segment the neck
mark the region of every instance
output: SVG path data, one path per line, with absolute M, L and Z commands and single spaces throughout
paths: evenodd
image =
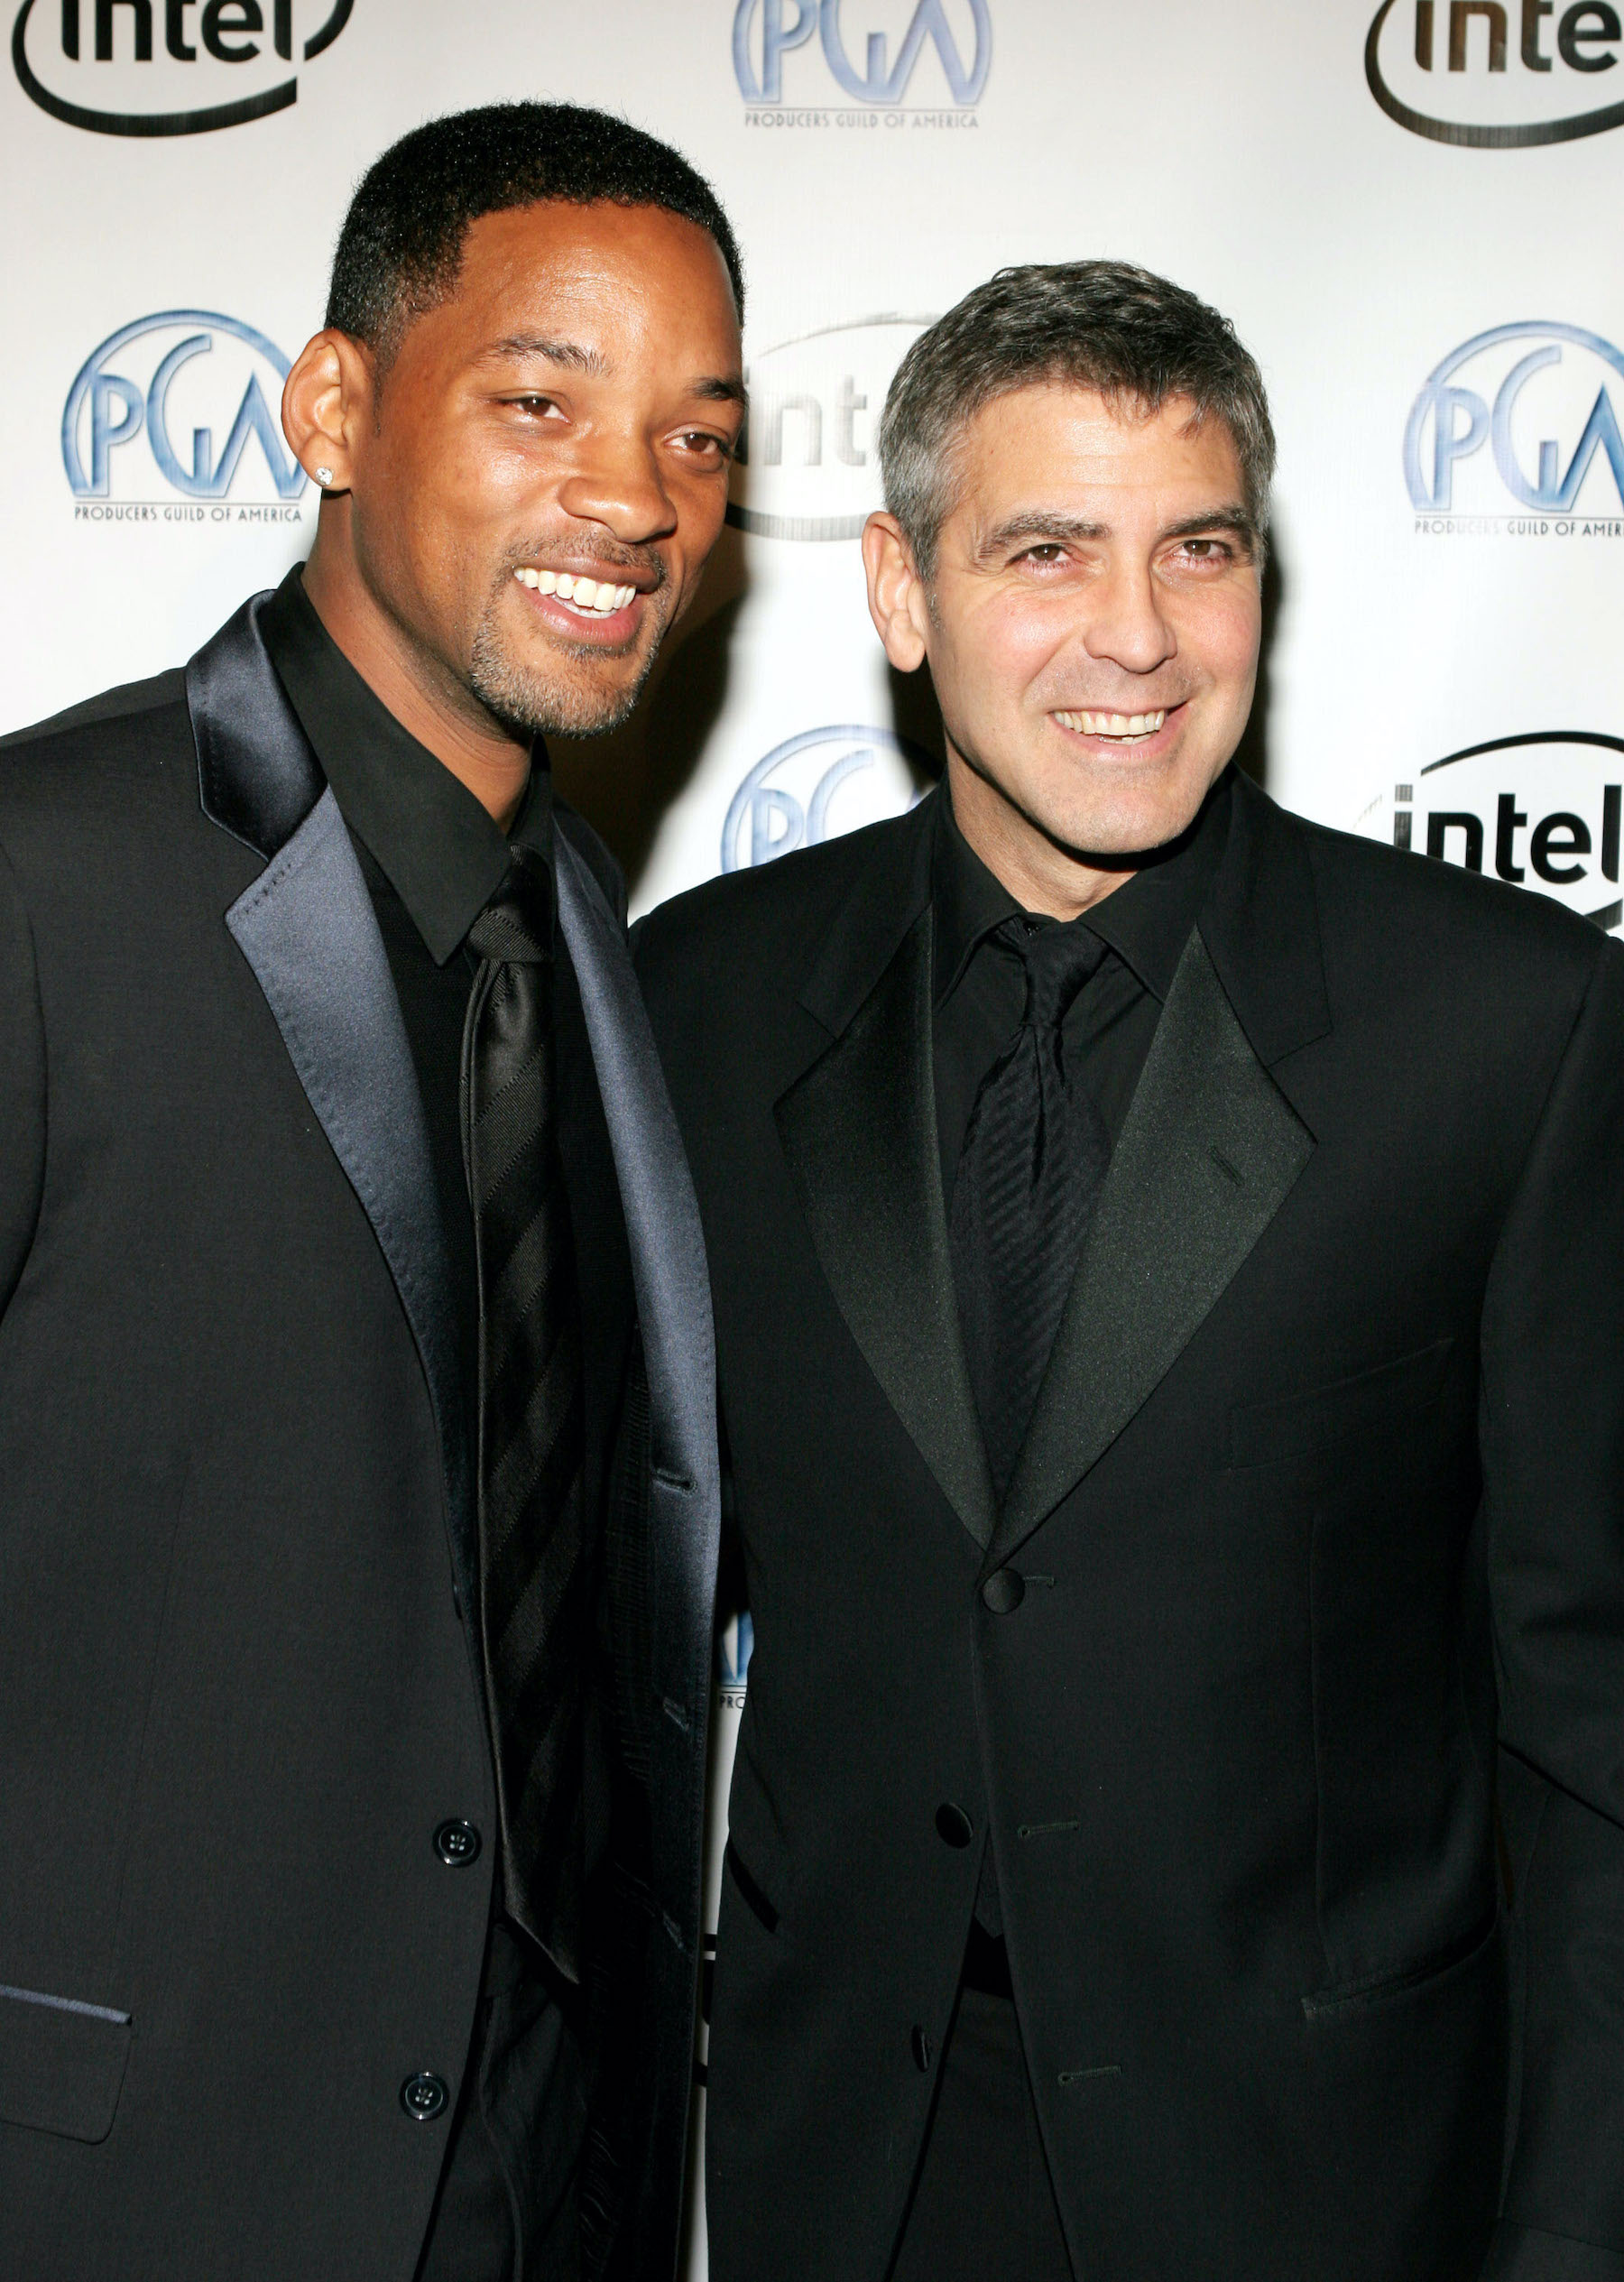
M 303 574 L 304 589 L 329 636 L 392 716 L 467 789 L 504 831 L 518 814 L 529 779 L 530 747 L 512 737 L 466 691 L 432 666 L 366 587 L 346 538 L 329 529 L 328 518 L 337 506 L 347 510 L 348 501 L 324 502 L 318 539 Z
M 947 775 L 955 822 L 974 854 L 1023 910 L 1066 921 L 1077 918 L 1125 883 L 1138 868 L 1131 863 L 1098 865 L 1057 845 L 1001 793 L 969 766 L 949 743 Z

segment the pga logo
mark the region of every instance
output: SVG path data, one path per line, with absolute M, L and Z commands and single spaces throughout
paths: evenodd
M 1624 354 L 1604 338 L 1573 325 L 1529 321 L 1504 325 L 1473 337 L 1435 366 L 1411 409 L 1404 441 L 1404 468 L 1411 501 L 1419 511 L 1503 513 L 1508 505 L 1564 516 L 1576 511 L 1616 514 L 1624 502 L 1624 447 L 1610 389 L 1624 374 Z
M 850 35 L 863 41 L 862 67 L 853 61 L 842 23 L 842 0 L 788 0 L 793 14 L 786 17 L 786 0 L 738 0 L 733 28 L 733 62 L 740 92 L 748 103 L 772 106 L 784 102 L 784 57 L 818 42 L 827 73 L 848 98 L 872 106 L 892 107 L 903 103 L 926 50 L 933 51 L 951 103 L 965 108 L 978 103 L 992 64 L 992 29 L 987 0 L 911 0 L 886 8 L 883 0 L 866 0 L 871 25 L 875 12 L 894 19 L 888 27 Z
M 146 496 L 155 481 L 179 499 L 217 503 L 228 498 L 292 503 L 309 487 L 304 471 L 286 448 L 274 411 L 290 362 L 269 338 L 242 321 L 216 312 L 176 310 L 143 318 L 120 328 L 95 349 L 75 376 L 63 409 L 60 442 L 69 488 L 80 502 Z
M 846 725 L 805 731 L 775 747 L 750 771 L 731 800 L 724 823 L 721 853 L 722 870 L 732 872 L 770 862 L 799 847 L 815 845 L 858 827 L 900 814 L 911 806 L 934 770 L 925 752 L 890 729 Z
M 12 60 L 18 82 L 32 102 L 58 121 L 88 132 L 138 138 L 189 135 L 243 125 L 291 106 L 298 97 L 297 62 L 314 60 L 334 43 L 348 23 L 355 0 L 23 0 L 13 29 Z

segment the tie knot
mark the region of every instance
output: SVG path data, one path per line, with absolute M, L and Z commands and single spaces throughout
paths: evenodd
M 1024 919 L 1007 923 L 1006 933 L 1026 965 L 1028 986 L 1026 1021 L 1038 1030 L 1059 1026 L 1076 995 L 1103 963 L 1108 946 L 1080 919 L 1066 923 Z
M 467 940 L 479 959 L 508 964 L 539 964 L 550 958 L 553 910 L 553 892 L 550 871 L 529 851 L 516 847 L 512 851 L 506 873 L 470 929 Z

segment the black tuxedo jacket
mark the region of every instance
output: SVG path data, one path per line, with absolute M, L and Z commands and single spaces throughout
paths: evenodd
M 1076 2272 L 1106 2282 L 1440 2282 L 1490 2270 L 1525 2282 L 1624 2277 L 1624 957 L 1554 905 L 1295 819 L 1236 778 L 1226 850 L 1158 1025 L 1008 1499 L 994 1510 L 961 1352 L 934 1125 L 927 809 L 678 899 L 646 923 L 639 965 L 697 1185 L 716 1296 L 720 1387 L 756 1637 L 735 1772 L 709 2048 L 708 2216 L 714 2282 L 881 2282 L 903 2218 L 966 1940 L 983 1840 L 992 1846 L 1038 2110 Z M 1496 1837 L 1497 1736 L 1517 1910 L 1509 1942 Z
M 403 2081 L 431 2071 L 457 2095 L 480 1981 L 495 1850 L 492 1770 L 474 1642 L 475 1516 L 434 1181 L 409 1044 L 365 885 L 341 818 L 266 656 L 250 604 L 180 672 L 112 694 L 13 741 L 0 765 L 0 1792 L 11 1836 L 0 1851 L 0 2272 L 21 2282 L 217 2282 L 219 2277 L 411 2282 L 448 2134 L 403 2111 Z M 646 1531 L 632 1552 L 661 1618 L 627 1698 L 660 1705 L 641 1896 L 641 2129 L 588 2227 L 590 2250 L 619 2225 L 673 2237 L 690 2062 L 716 1497 L 711 1333 L 698 1222 L 615 910 L 613 866 L 577 819 L 559 820 L 558 901 L 579 1033 L 561 1058 L 593 1098 L 566 1130 L 566 1166 L 588 1309 L 621 1307 L 622 1322 L 589 1325 L 588 1354 L 629 1346 L 633 1284 L 647 1390 L 651 1480 L 623 1505 Z M 593 1465 L 606 1472 L 620 1386 L 588 1371 Z M 450 1817 L 472 1820 L 488 1841 L 472 1866 L 448 1868 L 432 1841 Z

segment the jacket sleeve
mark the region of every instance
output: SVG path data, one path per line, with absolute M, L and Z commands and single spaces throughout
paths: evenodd
M 0 1125 L 0 1316 L 9 1304 L 32 1243 L 42 1194 L 46 1137 L 46 1074 L 45 1044 L 31 924 L 11 864 L 0 847 L 0 1070 L 5 1073 Z
M 1483 1314 L 1481 1433 L 1513 1896 L 1519 2055 L 1512 2093 L 1514 2130 L 1502 2221 L 1484 2282 L 1624 2282 L 1624 947 L 1604 947 L 1553 1085 L 1496 1250 Z

